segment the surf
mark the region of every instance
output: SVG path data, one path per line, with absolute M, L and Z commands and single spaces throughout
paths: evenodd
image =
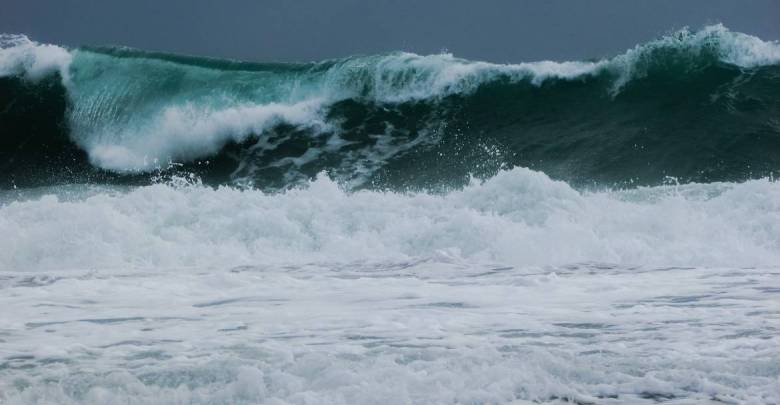
M 201 267 L 232 267 L 259 263 L 282 266 L 288 263 L 337 263 L 441 259 L 475 263 L 501 263 L 519 267 L 554 266 L 586 262 L 611 263 L 623 266 L 770 266 L 780 262 L 780 184 L 764 179 L 737 184 L 725 183 L 675 185 L 595 192 L 579 191 L 540 172 L 520 168 L 502 172 L 485 182 L 475 180 L 463 188 L 446 194 L 386 192 L 366 190 L 348 192 L 324 174 L 304 186 L 279 193 L 229 187 L 210 188 L 192 179 L 140 187 L 116 188 L 74 185 L 53 189 L 7 191 L 0 195 L 0 245 L 6 248 L 0 258 L 0 268 L 8 270 L 139 269 Z

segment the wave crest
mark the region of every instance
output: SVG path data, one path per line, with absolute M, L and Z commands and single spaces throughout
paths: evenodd
M 55 45 L 41 44 L 32 41 L 24 35 L 0 34 L 0 77 L 11 76 L 23 76 L 31 80 L 36 81 L 55 73 L 59 73 L 65 81 L 68 77 L 68 69 L 73 57 L 66 49 Z

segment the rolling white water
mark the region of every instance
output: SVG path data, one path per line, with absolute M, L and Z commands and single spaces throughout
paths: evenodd
M 780 403 L 780 267 L 780 184 L 768 179 L 736 183 L 688 184 L 609 191 L 579 191 L 536 171 L 516 169 L 444 194 L 362 191 L 346 192 L 324 175 L 306 186 L 281 193 L 206 187 L 190 180 L 132 188 L 80 186 L 4 191 L 0 205 L 0 404 L 209 403 L 567 403 Z

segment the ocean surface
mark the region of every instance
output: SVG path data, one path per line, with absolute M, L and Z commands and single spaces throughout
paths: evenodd
M 780 182 L 780 45 L 715 25 L 696 31 L 680 30 L 602 60 L 500 64 L 460 59 L 450 54 L 420 55 L 400 52 L 296 64 L 240 62 L 158 53 L 119 47 L 62 47 L 11 34 L 0 35 L 0 404 L 780 404 Z

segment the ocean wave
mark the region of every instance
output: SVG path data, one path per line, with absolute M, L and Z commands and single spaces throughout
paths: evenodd
M 156 54 L 125 48 L 64 48 L 36 43 L 22 36 L 5 35 L 0 41 L 0 78 L 38 82 L 57 72 L 67 103 L 59 128 L 86 153 L 90 163 L 98 169 L 127 174 L 157 171 L 173 162 L 201 164 L 200 160 L 233 161 L 229 179 L 264 186 L 271 171 L 287 165 L 282 181 L 308 179 L 323 170 L 344 175 L 354 184 L 370 184 L 407 176 L 381 172 L 387 167 L 409 165 L 395 162 L 419 151 L 413 159 L 428 158 L 455 153 L 472 156 L 456 168 L 436 168 L 437 172 L 454 172 L 461 181 L 471 175 L 494 174 L 500 168 L 528 165 L 571 181 L 655 183 L 669 175 L 692 181 L 737 180 L 773 174 L 778 162 L 760 151 L 772 150 L 777 136 L 778 76 L 780 45 L 714 25 L 698 31 L 682 30 L 602 61 L 542 62 L 507 64 L 468 61 L 446 54 L 424 56 L 406 53 L 356 57 L 305 64 L 261 64 Z M 8 126 L 39 121 L 29 108 L 19 108 L 23 117 L 13 115 L 11 100 L 3 114 Z M 755 152 L 735 153 L 736 161 L 724 160 L 725 144 L 755 143 Z M 8 139 L 10 151 L 32 148 L 24 139 L 30 128 L 9 128 L 19 145 Z M 677 160 L 644 171 L 671 151 L 672 155 L 694 156 L 689 167 Z M 716 154 L 691 152 L 691 146 L 705 142 L 700 137 L 714 138 Z M 8 91 L 41 92 L 33 85 L 18 84 Z M 621 161 L 606 169 L 593 166 L 616 159 Z M 485 159 L 490 173 L 478 173 Z M 45 134 L 44 143 L 63 134 Z M 646 156 L 631 152 L 631 148 L 647 151 Z M 33 159 L 41 154 L 32 150 L 26 157 Z M 662 138 L 679 138 L 680 146 Z M 43 160 L 25 167 L 47 166 Z M 570 150 L 578 142 L 588 148 Z M 627 171 L 631 161 L 641 162 Z
M 695 32 L 681 31 L 601 61 L 499 65 L 441 55 L 387 54 L 299 64 L 248 63 L 145 52 L 126 48 L 65 48 L 35 43 L 22 36 L 0 36 L 0 292 L 3 320 L 0 331 L 0 403 L 553 403 L 778 403 L 778 336 L 770 323 L 778 314 L 780 243 L 780 114 L 778 45 L 714 26 Z

